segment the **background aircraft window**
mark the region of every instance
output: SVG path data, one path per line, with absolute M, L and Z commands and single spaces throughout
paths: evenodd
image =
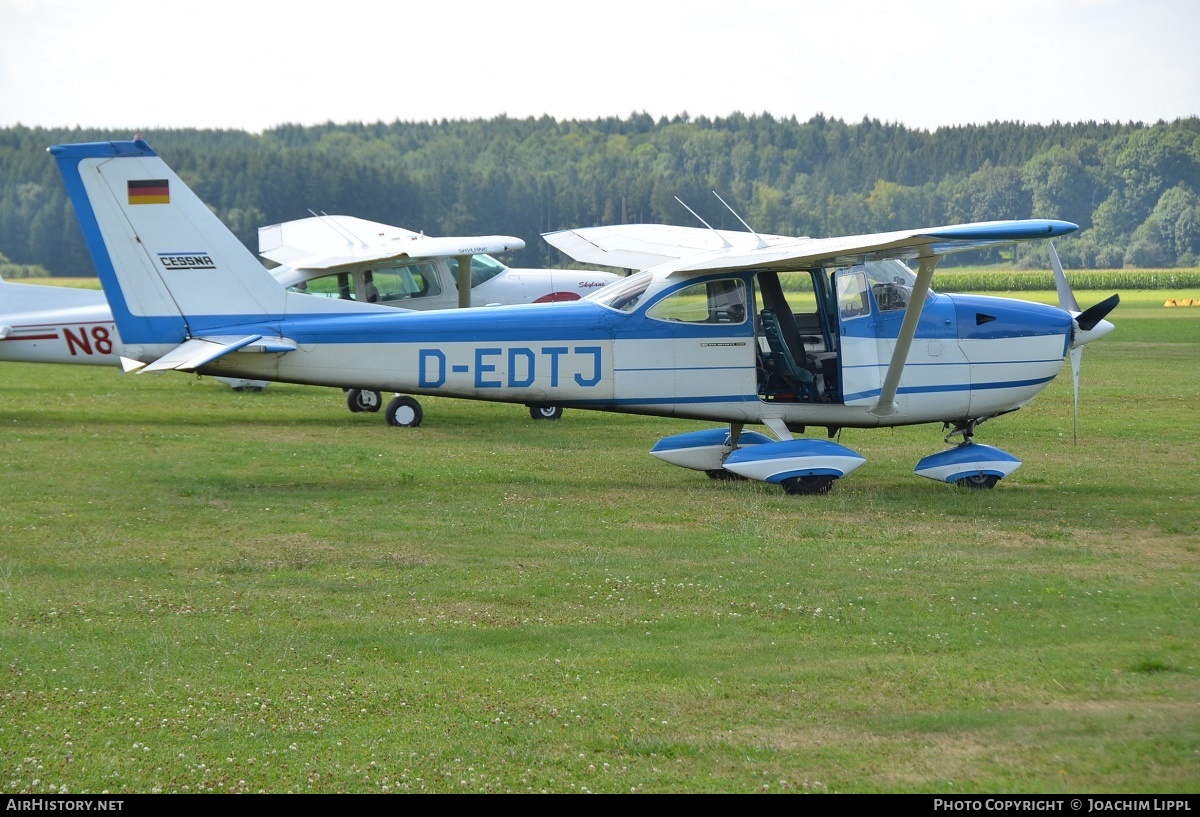
M 647 313 L 648 317 L 662 320 L 695 323 L 743 323 L 746 316 L 746 303 L 744 285 L 738 278 L 700 283 L 682 289 L 657 302 Z
M 372 271 L 373 285 L 377 288 L 379 295 L 379 302 L 384 303 L 436 295 L 442 292 L 434 264 L 412 264 L 403 266 L 376 269 Z
M 353 279 L 348 273 L 336 273 L 303 281 L 288 288 L 289 291 L 335 299 L 354 300 L 354 284 Z
M 476 287 L 494 277 L 507 269 L 506 265 L 487 255 L 474 255 L 471 260 L 471 288 Z M 450 266 L 457 277 L 457 262 L 453 261 Z

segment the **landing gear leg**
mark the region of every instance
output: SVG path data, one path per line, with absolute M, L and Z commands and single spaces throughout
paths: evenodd
M 976 427 L 985 420 L 972 418 L 967 420 L 959 420 L 953 422 L 954 429 L 948 433 L 944 439 L 947 444 L 952 443 L 954 437 L 959 436 L 963 437 L 961 445 L 972 444 Z M 944 428 L 952 424 L 950 423 L 945 423 Z
M 730 481 L 745 480 L 746 477 L 723 468 L 709 469 L 704 472 L 711 479 L 719 481 Z M 737 450 L 738 442 L 744 427 L 744 423 L 731 423 L 728 439 L 728 443 L 731 449 L 722 459 L 723 462 L 733 450 Z

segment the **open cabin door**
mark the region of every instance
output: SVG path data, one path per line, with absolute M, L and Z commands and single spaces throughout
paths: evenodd
M 837 270 L 832 277 L 837 307 L 839 335 L 839 371 L 843 400 L 848 405 L 860 405 L 873 404 L 880 392 L 883 375 L 890 357 L 879 313 L 875 310 L 866 273 L 862 267 Z
M 840 339 L 839 362 L 843 401 L 848 405 L 874 406 L 878 399 L 912 293 L 912 273 L 900 261 L 879 261 L 836 271 L 832 279 L 836 298 Z M 948 416 L 967 413 L 970 396 L 970 367 L 956 339 L 953 307 L 945 298 L 939 299 L 931 293 L 924 303 L 911 306 L 921 310 L 916 333 L 901 376 L 896 401 L 901 412 L 914 401 L 932 402 Z
M 784 272 L 760 272 L 756 274 L 756 331 L 759 359 L 759 398 L 765 402 L 840 402 L 836 347 L 837 325 L 830 322 L 830 310 L 825 306 L 831 302 L 821 271 L 800 270 Z

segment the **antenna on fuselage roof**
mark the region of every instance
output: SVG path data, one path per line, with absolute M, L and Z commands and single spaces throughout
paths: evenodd
M 716 235 L 722 242 L 722 248 L 728 248 L 733 245 L 722 235 L 710 225 L 676 195 L 674 199 L 706 227 Z
M 712 191 L 714 196 L 725 206 L 752 235 L 754 235 L 758 242 L 757 248 L 761 249 L 767 247 L 765 240 L 754 230 L 741 217 L 716 191 Z

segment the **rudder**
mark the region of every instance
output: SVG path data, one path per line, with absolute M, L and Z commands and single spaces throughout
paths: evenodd
M 234 324 L 270 322 L 284 316 L 285 292 L 250 252 L 142 139 L 132 141 L 72 144 L 51 147 L 83 231 L 84 237 L 113 311 L 119 332 L 125 344 L 178 344 L 189 338 Z

